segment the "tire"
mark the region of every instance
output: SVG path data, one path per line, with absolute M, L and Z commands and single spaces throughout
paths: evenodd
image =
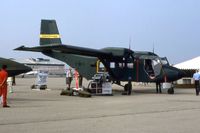
M 174 88 L 170 88 L 169 90 L 168 88 L 168 94 L 174 94 Z
M 132 85 L 130 84 L 126 84 L 124 87 L 125 94 L 126 92 L 129 96 L 131 94 L 132 90 Z
M 125 84 L 124 89 L 125 92 L 127 92 L 129 88 L 129 85 L 127 84 Z

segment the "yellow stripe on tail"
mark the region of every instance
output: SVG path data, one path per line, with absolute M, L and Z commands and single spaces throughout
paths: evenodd
M 51 38 L 60 38 L 60 35 L 58 34 L 40 34 L 40 38 L 44 38 L 48 39 Z

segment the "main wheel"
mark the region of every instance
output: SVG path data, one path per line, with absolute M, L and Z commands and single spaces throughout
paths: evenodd
M 132 91 L 132 84 L 130 83 L 126 84 L 125 83 L 124 90 L 127 95 L 130 95 Z
M 174 94 L 174 88 L 169 88 L 168 90 L 168 94 Z
M 129 88 L 129 85 L 127 84 L 125 84 L 124 89 L 125 92 L 127 92 Z

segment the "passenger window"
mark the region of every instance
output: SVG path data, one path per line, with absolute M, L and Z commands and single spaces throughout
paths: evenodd
M 133 66 L 133 63 L 127 63 L 127 67 L 129 68 L 133 68 L 134 64 Z
M 110 68 L 115 68 L 115 62 L 111 62 L 110 64 Z
M 124 68 L 125 64 L 126 63 L 119 63 L 119 68 Z

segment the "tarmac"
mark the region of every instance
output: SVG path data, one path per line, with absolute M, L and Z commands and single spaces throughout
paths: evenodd
M 150 85 L 146 86 L 135 84 L 133 88 L 132 96 L 121 95 L 122 87 L 113 86 L 114 91 L 112 96 L 93 96 L 90 98 L 85 98 L 74 96 L 60 96 L 61 90 L 66 87 L 65 82 L 65 78 L 59 77 L 61 78 L 48 78 L 48 90 L 42 90 L 38 91 L 30 89 L 30 86 L 35 83 L 35 78 L 16 78 L 16 86 L 14 86 L 14 93 L 8 93 L 8 104 L 12 108 L 4 108 L 0 107 L 0 133 L 199 133 L 200 129 L 200 96 L 195 96 L 195 89 L 180 89 L 182 88 L 175 89 L 175 94 L 171 95 L 167 94 L 165 89 L 162 94 L 155 94 L 155 86 Z

